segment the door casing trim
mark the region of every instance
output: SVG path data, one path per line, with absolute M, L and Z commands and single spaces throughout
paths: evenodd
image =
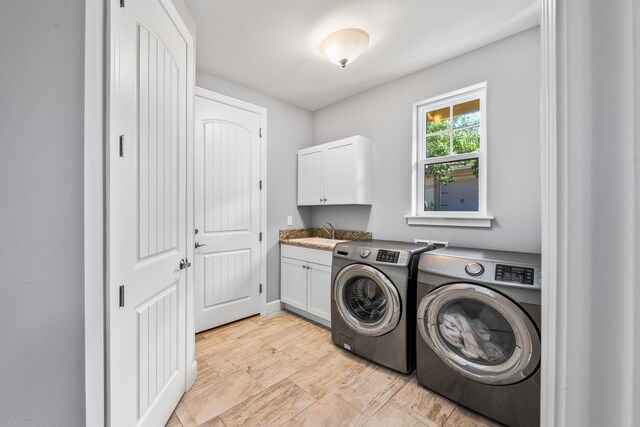
M 85 6 L 84 135 L 84 192 L 83 196 L 84 216 L 84 316 L 85 408 L 85 425 L 92 426 L 105 425 L 106 419 L 105 385 L 105 287 L 105 193 L 104 189 L 105 105 L 105 25 L 106 0 L 87 0 Z
M 540 33 L 541 57 L 541 160 L 541 251 L 543 276 L 542 281 L 542 305 L 541 386 L 541 426 L 554 426 L 557 419 L 562 419 L 562 412 L 565 405 L 565 396 L 561 393 L 556 393 L 557 387 L 563 387 L 564 379 L 561 370 L 564 363 L 564 350 L 561 346 L 563 333 L 566 329 L 567 319 L 562 315 L 565 311 L 561 309 L 563 302 L 557 260 L 564 255 L 559 245 L 558 232 L 558 182 L 557 101 L 557 65 L 556 61 L 557 31 L 557 7 L 556 0 L 541 0 L 541 28 Z
M 267 194 L 268 190 L 267 175 L 267 141 L 268 137 L 267 124 L 267 109 L 263 107 L 225 95 L 201 87 L 195 86 L 195 97 L 199 97 L 255 113 L 260 116 L 260 125 L 262 132 L 260 145 L 261 149 L 260 156 L 260 178 L 262 181 L 262 188 L 260 196 L 261 203 L 260 220 L 260 231 L 263 237 L 260 250 L 261 263 L 260 270 L 260 282 L 263 286 L 263 291 L 260 295 L 260 314 L 264 316 L 268 314 L 267 309 L 267 291 L 268 287 L 266 266 L 267 262 L 268 235 L 267 230 Z

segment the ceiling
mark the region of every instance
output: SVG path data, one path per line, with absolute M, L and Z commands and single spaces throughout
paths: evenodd
M 185 0 L 197 24 L 197 69 L 272 96 L 312 111 L 398 78 L 532 27 L 539 24 L 539 0 L 245 0 Z M 362 28 L 370 34 L 369 48 L 343 70 L 320 55 L 319 46 L 324 37 L 336 30 L 349 27 Z

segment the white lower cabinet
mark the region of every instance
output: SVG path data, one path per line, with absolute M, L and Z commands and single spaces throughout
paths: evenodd
M 281 301 L 289 305 L 305 311 L 307 307 L 307 263 L 304 261 L 283 257 L 281 259 Z
M 329 327 L 331 326 L 331 262 L 332 252 L 286 245 L 282 245 L 281 266 L 281 301 L 287 309 Z
M 320 317 L 329 321 L 331 320 L 331 266 L 309 263 L 307 273 L 307 311 L 312 314 Z

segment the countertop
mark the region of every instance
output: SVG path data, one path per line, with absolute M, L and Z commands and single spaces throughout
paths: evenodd
M 335 239 L 331 239 L 327 232 L 320 228 L 308 228 L 306 229 L 299 229 L 281 230 L 279 237 L 281 243 L 284 244 L 328 251 L 332 251 L 337 243 L 354 240 L 370 240 L 373 233 L 360 231 L 340 230 L 335 230 Z

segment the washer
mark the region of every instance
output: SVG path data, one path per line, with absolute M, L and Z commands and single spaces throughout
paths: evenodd
M 343 348 L 379 364 L 403 373 L 411 373 L 415 368 L 415 320 L 417 267 L 420 254 L 435 247 L 421 244 L 379 240 L 371 241 L 355 241 L 338 244 L 334 249 L 332 267 L 332 296 L 331 303 L 332 337 L 334 343 Z
M 416 370 L 418 383 L 456 402 L 488 417 L 510 426 L 538 426 L 540 421 L 540 368 L 541 282 L 540 255 L 449 247 L 422 254 L 420 259 L 418 279 L 417 302 Z

